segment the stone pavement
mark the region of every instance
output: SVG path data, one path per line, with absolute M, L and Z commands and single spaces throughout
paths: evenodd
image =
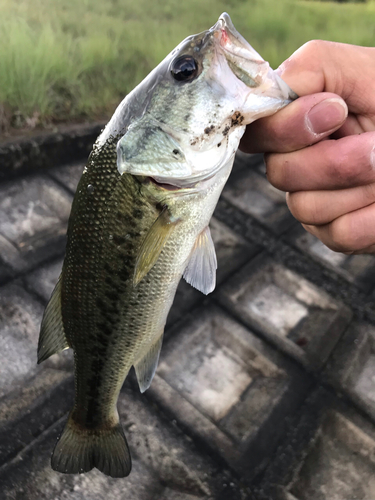
M 63 475 L 50 470 L 49 459 L 57 437 L 73 401 L 72 355 L 69 350 L 52 357 L 41 365 L 36 365 L 36 347 L 43 310 L 59 274 L 64 252 L 66 226 L 73 194 L 83 168 L 82 162 L 22 174 L 0 185 L 0 500 L 193 500 L 197 499 L 272 500 L 375 500 L 375 256 L 347 256 L 331 252 L 310 235 L 305 233 L 287 210 L 285 196 L 267 183 L 261 157 L 240 155 L 210 225 L 218 256 L 218 287 L 208 298 L 181 281 L 168 321 L 159 367 L 151 388 L 140 396 L 133 374 L 126 381 L 119 400 L 119 411 L 133 457 L 133 471 L 127 479 L 110 479 L 96 470 L 83 475 Z

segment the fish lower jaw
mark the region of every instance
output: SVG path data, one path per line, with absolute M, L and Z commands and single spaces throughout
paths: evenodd
M 155 178 L 150 176 L 146 178 L 148 179 L 148 180 L 157 186 L 169 191 L 176 191 L 182 189 L 182 186 L 179 186 L 175 184 L 163 182 L 162 181 L 161 179 Z
M 205 172 L 201 174 L 197 174 L 190 177 L 182 178 L 175 178 L 151 177 L 147 177 L 153 184 L 163 188 L 170 191 L 181 191 L 186 190 L 195 191 L 200 189 L 199 187 L 211 182 L 221 169 L 221 166 L 220 166 L 209 173 Z

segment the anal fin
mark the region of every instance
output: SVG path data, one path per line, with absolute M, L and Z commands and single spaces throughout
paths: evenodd
M 209 227 L 206 227 L 199 235 L 194 246 L 188 263 L 183 275 L 184 279 L 195 288 L 207 295 L 215 289 L 216 283 L 216 277 L 217 261 L 215 249 Z
M 153 343 L 149 349 L 134 365 L 139 386 L 141 393 L 145 392 L 150 386 L 156 371 L 159 359 L 162 343 L 163 337 L 162 333 L 159 338 Z
M 38 364 L 50 357 L 50 356 L 63 350 L 69 348 L 63 326 L 61 308 L 61 276 L 60 276 L 46 308 L 43 316 L 39 338 L 38 347 Z

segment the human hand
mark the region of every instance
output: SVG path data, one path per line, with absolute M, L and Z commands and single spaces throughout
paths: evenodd
M 287 203 L 293 215 L 301 222 L 305 229 L 316 236 L 332 250 L 348 253 L 375 253 L 375 94 L 373 90 L 375 79 L 375 49 L 323 41 L 312 41 L 304 45 L 280 66 L 278 73 L 300 97 L 275 115 L 257 121 L 247 127 L 240 146 L 243 151 L 249 153 L 266 152 L 267 178 L 274 186 L 287 192 Z

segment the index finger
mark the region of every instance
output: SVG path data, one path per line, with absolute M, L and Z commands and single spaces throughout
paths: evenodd
M 326 140 L 307 148 L 285 154 L 273 154 L 266 157 L 267 169 L 267 179 L 278 189 L 291 192 L 299 191 L 343 189 L 375 182 L 375 132 L 368 132 L 360 135 L 349 136 L 336 140 Z

